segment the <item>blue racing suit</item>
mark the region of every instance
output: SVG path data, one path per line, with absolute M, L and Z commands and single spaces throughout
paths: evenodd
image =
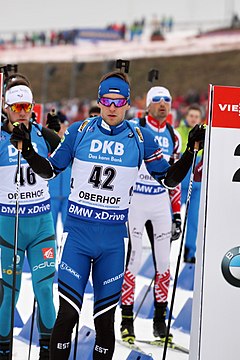
M 68 354 L 63 355 L 63 348 L 70 346 L 71 333 L 76 320 L 76 313 L 80 313 L 82 306 L 84 292 L 91 270 L 94 292 L 94 319 L 96 331 L 96 342 L 94 352 L 94 359 L 111 359 L 114 349 L 114 312 L 119 301 L 124 274 L 124 240 L 127 236 L 126 224 L 128 213 L 128 209 L 135 182 L 141 162 L 145 159 L 148 170 L 156 172 L 156 176 L 164 177 L 169 165 L 162 155 L 150 132 L 126 121 L 115 127 L 109 127 L 100 116 L 82 124 L 74 123 L 65 134 L 65 139 L 57 150 L 49 159 L 56 173 L 66 168 L 72 161 L 71 192 L 69 198 L 68 213 L 64 228 L 63 239 L 65 243 L 59 267 L 59 284 L 60 306 L 59 312 L 52 338 L 52 346 L 57 348 L 52 350 L 51 357 L 61 359 L 68 359 Z M 71 311 L 64 301 L 71 305 L 76 311 L 71 319 Z M 69 320 L 63 321 L 65 316 Z
M 140 129 L 138 125 L 125 121 L 115 126 L 109 126 L 100 116 L 81 122 L 77 122 L 71 125 L 65 133 L 65 138 L 49 159 L 41 157 L 30 147 L 23 154 L 36 173 L 47 179 L 51 178 L 72 164 L 71 181 L 71 190 L 68 203 L 68 213 L 64 227 L 62 249 L 60 253 L 58 286 L 60 298 L 60 306 L 56 322 L 53 329 L 51 340 L 51 358 L 61 360 L 68 359 L 71 345 L 71 334 L 81 312 L 85 288 L 91 271 L 94 291 L 94 320 L 96 332 L 96 338 L 93 353 L 93 360 L 108 360 L 112 359 L 115 341 L 114 328 L 114 318 L 115 310 L 120 298 L 124 272 L 124 240 L 127 236 L 126 225 L 129 205 L 139 169 L 143 160 L 151 176 L 170 187 L 176 186 L 186 174 L 192 162 L 193 154 L 187 151 L 185 155 L 175 164 L 170 167 L 167 161 L 163 158 L 162 151 L 154 141 L 153 135 L 145 128 Z
M 17 241 L 16 281 L 15 294 L 15 305 L 18 299 L 21 283 L 23 261 L 26 253 L 31 271 L 34 294 L 38 305 L 38 321 L 37 321 L 40 339 L 49 338 L 55 321 L 55 310 L 53 302 L 53 294 L 52 289 L 55 270 L 55 264 L 56 250 L 54 229 L 50 207 L 50 201 L 47 182 L 33 172 L 25 159 L 21 155 L 20 173 L 18 229 L 16 237 L 15 233 L 16 213 L 16 179 L 18 152 L 9 140 L 11 135 L 8 131 L 6 126 L 2 127 L 0 146 L 0 167 L 1 181 L 0 204 L 0 310 L 0 343 L 7 343 L 10 341 L 11 313 L 11 307 L 13 283 L 13 271 L 14 241 Z M 36 124 L 32 124 L 31 129 L 31 135 L 34 147 L 42 156 L 48 156 L 49 148 L 44 139 L 41 131 L 42 127 Z

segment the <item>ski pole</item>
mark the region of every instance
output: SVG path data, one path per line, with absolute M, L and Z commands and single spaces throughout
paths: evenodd
M 165 340 L 164 344 L 162 360 L 166 359 L 167 348 L 170 331 L 174 302 L 177 284 L 179 270 L 180 268 L 180 264 L 183 246 L 185 233 L 186 229 L 187 218 L 190 201 L 192 190 L 194 174 L 199 144 L 195 143 L 193 159 L 191 170 L 190 178 L 187 195 L 186 206 L 185 214 L 184 218 L 183 229 L 181 239 L 179 252 L 176 266 L 174 282 L 173 286 L 172 295 L 169 312 L 167 327 L 167 331 Z
M 146 298 L 151 288 L 155 278 L 155 274 L 153 278 L 152 278 L 150 283 L 143 297 L 135 314 L 133 321 L 137 318 L 138 314 L 139 313 Z
M 36 300 L 34 296 L 33 309 L 32 314 L 31 325 L 30 334 L 29 347 L 28 360 L 30 360 L 31 352 L 32 341 L 33 335 L 34 322 L 35 318 L 36 302 Z
M 148 287 L 136 312 L 133 320 L 135 320 L 138 315 L 147 296 L 147 295 L 149 292 L 155 279 L 155 273 Z M 156 69 L 151 69 L 148 73 L 148 81 L 152 84 L 154 80 L 158 80 L 159 75 L 159 71 Z M 152 243 L 153 239 L 153 229 L 151 221 L 148 220 L 145 225 L 148 237 L 151 243 Z
M 14 242 L 14 246 L 13 267 L 13 275 L 12 286 L 11 317 L 11 321 L 10 342 L 10 354 L 9 359 L 12 360 L 13 348 L 13 341 L 14 321 L 15 303 L 16 281 L 16 274 L 17 258 L 18 238 L 19 216 L 19 202 L 20 182 L 20 178 L 21 156 L 21 151 L 19 146 L 18 152 L 17 163 L 16 184 L 16 204 L 15 211 L 16 209 L 15 220 L 15 225 Z
M 138 315 L 147 296 L 150 290 L 155 279 L 155 273 L 143 297 L 135 314 L 133 321 L 135 320 Z M 154 242 L 153 241 L 153 228 L 152 224 L 150 220 L 148 220 L 145 224 L 145 226 L 150 243 Z

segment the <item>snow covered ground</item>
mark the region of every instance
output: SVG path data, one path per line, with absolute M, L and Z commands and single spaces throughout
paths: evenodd
M 32 313 L 33 301 L 33 295 L 31 281 L 29 273 L 23 273 L 23 280 L 19 300 L 17 306 L 19 314 L 25 325 Z M 152 319 L 145 319 L 138 316 L 135 321 L 135 332 L 138 339 L 153 339 L 152 330 Z M 94 329 L 92 314 L 92 309 L 93 305 L 91 293 L 85 295 L 79 329 L 84 325 L 88 326 L 89 328 Z M 182 289 L 177 287 L 176 295 L 174 304 L 173 319 L 172 324 L 176 320 L 181 310 L 185 308 L 186 301 L 192 297 L 192 291 Z M 15 328 L 14 349 L 14 360 L 24 360 L 28 359 L 28 353 L 29 349 L 28 344 L 20 339 L 17 335 L 23 330 L 20 328 Z M 172 328 L 171 332 L 174 336 L 174 341 L 188 348 L 190 337 L 189 333 L 184 332 L 179 329 Z M 161 348 L 143 344 L 140 346 L 144 352 L 152 356 L 154 360 L 161 360 L 163 351 Z M 116 342 L 116 346 L 113 360 L 125 360 L 132 351 Z M 172 242 L 171 257 L 171 271 L 173 277 L 175 273 L 177 257 L 179 253 L 179 241 Z M 141 299 L 138 296 L 145 285 L 147 288 L 152 280 L 144 276 L 138 275 L 137 280 L 136 295 L 136 299 Z M 188 355 L 168 350 L 166 360 L 188 360 Z M 120 333 L 121 311 L 118 306 L 116 313 L 115 329 L 116 333 L 116 338 L 120 340 Z M 144 240 L 144 246 L 142 264 L 145 265 L 150 253 L 150 249 L 145 233 Z M 33 345 L 31 352 L 31 360 L 37 359 L 39 350 L 37 346 Z M 55 282 L 54 287 L 54 301 L 58 309 L 58 305 L 57 284 Z M 188 311 L 185 316 L 188 323 L 191 315 Z M 61 223 L 59 227 L 58 237 L 60 237 L 61 229 Z M 180 274 L 184 266 L 182 262 L 179 274 Z M 171 299 L 172 285 L 171 285 L 169 299 Z M 85 360 L 81 355 L 78 359 Z M 152 304 L 147 304 L 149 309 Z M 150 303 L 147 297 L 146 302 Z

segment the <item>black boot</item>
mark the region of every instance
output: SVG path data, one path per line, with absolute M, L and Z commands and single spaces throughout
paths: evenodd
M 50 339 L 40 339 L 39 341 L 40 347 L 39 360 L 49 360 L 50 358 L 50 353 L 49 349 L 50 343 Z
M 122 340 L 133 344 L 135 339 L 134 329 L 133 322 L 133 305 L 123 305 L 121 306 L 122 310 L 122 316 L 121 329 L 121 334 Z
M 10 343 L 0 343 L 0 360 L 10 360 Z
M 153 335 L 156 337 L 164 338 L 165 337 L 167 333 L 167 329 L 165 321 L 166 317 L 167 302 L 161 303 L 159 303 L 155 302 L 155 306 L 153 322 Z

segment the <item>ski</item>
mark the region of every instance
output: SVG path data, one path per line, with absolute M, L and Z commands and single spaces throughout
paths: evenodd
M 168 345 L 167 345 L 169 349 L 179 352 L 186 353 L 184 354 L 189 354 L 189 350 L 181 345 L 171 341 L 168 341 Z M 164 347 L 164 343 L 165 343 L 164 339 L 162 340 L 159 339 L 155 340 L 141 340 L 137 339 L 136 341 L 140 343 L 144 343 L 150 345 L 161 347 Z
M 116 338 L 116 342 L 130 349 L 130 350 L 134 350 L 139 352 L 143 354 L 147 354 L 140 348 L 142 347 L 140 347 L 134 343 L 129 342 L 117 339 Z

